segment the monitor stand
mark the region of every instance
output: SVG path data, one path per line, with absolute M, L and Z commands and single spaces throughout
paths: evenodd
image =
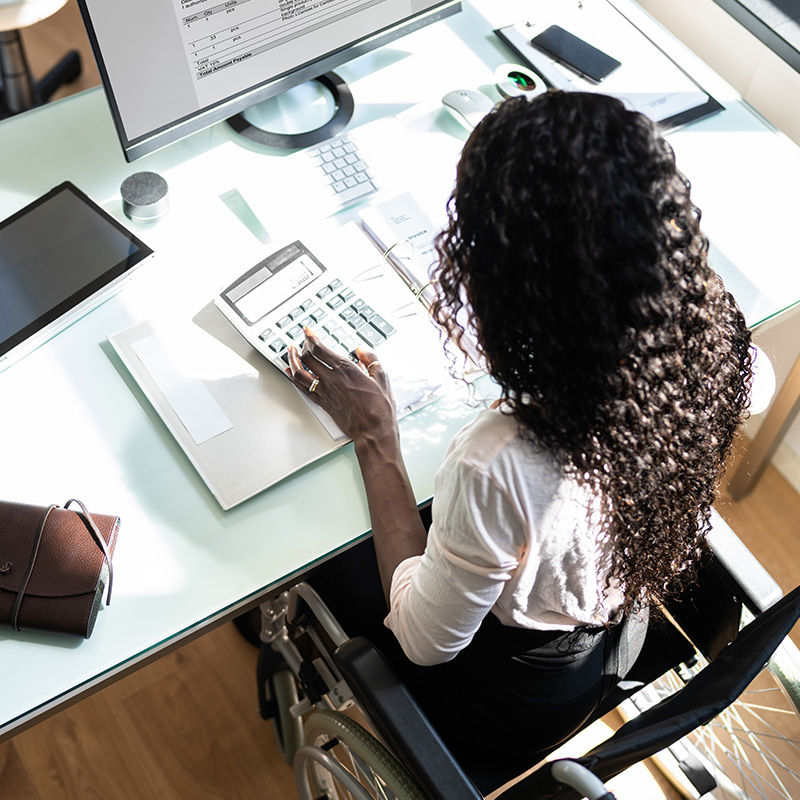
M 249 109 L 228 119 L 228 124 L 241 135 L 258 144 L 282 148 L 299 148 L 308 147 L 335 136 L 344 129 L 353 115 L 354 101 L 346 82 L 334 72 L 329 72 L 317 78 L 253 106 Z M 280 132 L 288 123 L 295 130 Z

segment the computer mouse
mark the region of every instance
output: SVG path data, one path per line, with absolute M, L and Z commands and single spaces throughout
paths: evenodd
M 448 92 L 442 99 L 442 103 L 453 115 L 460 122 L 471 130 L 493 109 L 494 103 L 487 95 L 480 91 L 467 89 L 459 89 Z

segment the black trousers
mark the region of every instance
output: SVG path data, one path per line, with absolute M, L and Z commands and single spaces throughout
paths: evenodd
M 601 702 L 626 674 L 640 650 L 647 625 L 647 615 L 627 617 L 615 625 L 565 631 L 536 631 L 503 626 L 491 612 L 485 619 L 470 645 L 449 662 L 424 668 L 407 660 L 392 632 L 382 624 L 387 612 L 371 539 L 328 562 L 311 581 L 349 635 L 365 635 L 381 650 L 408 687 L 458 760 L 483 792 L 488 792 L 527 769 L 573 735 L 592 716 Z

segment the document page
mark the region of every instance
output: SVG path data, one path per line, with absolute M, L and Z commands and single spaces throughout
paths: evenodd
M 201 106 L 233 93 L 243 86 L 256 85 L 269 76 L 281 74 L 289 66 L 299 66 L 344 43 L 381 28 L 410 13 L 409 0 L 222 0 L 172 0 L 184 45 L 186 58 L 194 76 L 198 100 Z
M 189 116 L 289 74 L 407 18 L 428 3 L 420 0 L 139 0 L 133 5 L 127 0 L 84 0 L 113 96 L 112 100 L 130 140 L 150 133 L 184 116 Z

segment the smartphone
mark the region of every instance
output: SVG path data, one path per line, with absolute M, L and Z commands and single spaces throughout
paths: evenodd
M 621 66 L 621 62 L 613 58 L 597 48 L 557 25 L 553 25 L 533 38 L 531 44 L 556 60 L 574 71 L 582 77 L 594 83 L 599 83 L 617 68 Z

